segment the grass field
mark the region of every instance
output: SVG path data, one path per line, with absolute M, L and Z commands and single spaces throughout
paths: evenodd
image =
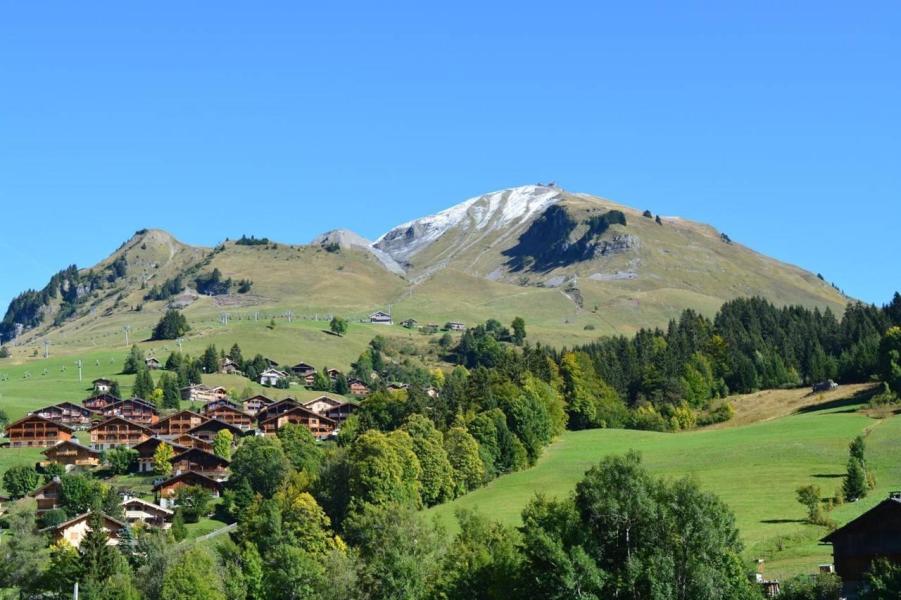
M 548 449 L 534 468 L 499 478 L 482 489 L 427 512 L 454 531 L 454 511 L 458 508 L 476 509 L 507 524 L 518 524 L 522 507 L 538 492 L 557 497 L 568 495 L 586 470 L 606 455 L 623 453 L 631 449 L 641 451 L 645 465 L 655 474 L 670 477 L 694 476 L 704 488 L 715 493 L 733 509 L 745 546 L 744 558 L 749 560 L 766 558 L 768 574 L 780 577 L 798 573 L 815 572 L 819 563 L 831 562 L 831 548 L 817 543 L 827 530 L 802 523 L 806 511 L 795 499 L 795 488 L 810 483 L 820 486 L 824 496 L 832 496 L 841 485 L 849 441 L 858 434 L 867 433 L 868 459 L 876 474 L 878 486 L 865 500 L 836 508 L 831 516 L 840 524 L 852 519 L 885 497 L 889 490 L 901 489 L 901 464 L 897 459 L 901 445 L 901 418 L 872 419 L 859 412 L 853 399 L 828 403 L 819 409 L 744 426 L 672 434 L 622 430 L 596 430 L 566 433 Z

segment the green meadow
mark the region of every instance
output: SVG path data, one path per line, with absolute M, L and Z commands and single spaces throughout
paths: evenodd
M 427 512 L 452 531 L 456 528 L 454 513 L 459 508 L 475 509 L 509 525 L 518 525 L 523 506 L 538 493 L 561 498 L 570 493 L 585 471 L 605 456 L 638 450 L 651 473 L 668 478 L 694 477 L 703 488 L 715 493 L 733 509 L 745 547 L 744 558 L 749 562 L 758 558 L 766 559 L 766 574 L 777 577 L 817 571 L 817 564 L 831 562 L 831 547 L 818 544 L 818 539 L 827 533 L 826 528 L 804 524 L 805 509 L 796 501 L 795 490 L 802 485 L 817 484 L 827 498 L 841 488 L 850 439 L 866 433 L 868 460 L 876 474 L 878 485 L 867 498 L 856 503 L 839 505 L 830 515 L 842 525 L 882 500 L 890 490 L 901 489 L 901 465 L 897 459 L 901 446 L 901 418 L 872 419 L 857 411 L 859 406 L 839 401 L 818 410 L 739 427 L 678 433 L 662 433 L 611 429 L 567 432 L 551 445 L 533 468 L 503 476 L 483 488 Z

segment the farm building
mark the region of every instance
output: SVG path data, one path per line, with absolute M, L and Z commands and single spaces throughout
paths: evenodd
M 382 311 L 377 311 L 369 315 L 369 322 L 373 324 L 382 324 L 389 325 L 393 324 L 392 318 L 390 314 Z
M 145 366 L 150 370 L 157 370 L 161 369 L 163 365 L 157 358 L 153 357 L 149 357 L 145 359 Z
M 100 464 L 101 453 L 98 451 L 83 445 L 76 439 L 71 439 L 62 441 L 51 447 L 46 449 L 42 453 L 49 462 L 60 464 L 66 467 L 83 466 L 95 466 Z
M 901 564 L 901 492 L 890 492 L 890 496 L 862 515 L 828 534 L 820 541 L 832 545 L 835 571 L 842 580 L 845 594 L 852 594 L 859 588 L 874 559 L 885 558 L 896 564 Z
M 6 426 L 6 434 L 11 447 L 50 447 L 62 441 L 71 439 L 74 429 L 68 426 L 37 415 L 29 415 Z
M 107 419 L 93 427 L 89 430 L 92 447 L 98 450 L 103 450 L 121 446 L 133 446 L 151 437 L 153 432 L 147 427 L 141 424 L 133 422 L 118 416 L 114 416 Z

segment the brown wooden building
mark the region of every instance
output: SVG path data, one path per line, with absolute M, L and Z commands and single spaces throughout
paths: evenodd
M 245 413 L 254 416 L 263 408 L 273 403 L 273 400 L 263 395 L 256 395 L 241 401 L 241 407 Z
M 93 417 L 98 414 L 93 411 L 83 406 L 67 401 L 52 405 L 31 412 L 31 414 L 37 415 L 68 426 L 77 429 L 81 429 L 89 427 Z
M 186 432 L 203 423 L 207 417 L 189 410 L 181 410 L 167 417 L 161 419 L 149 427 L 158 435 L 178 435 Z
M 120 402 L 122 399 L 107 393 L 101 393 L 81 401 L 83 406 L 93 411 L 98 412 L 107 406 Z
M 300 378 L 305 378 L 308 376 L 315 375 L 316 371 L 315 367 L 307 363 L 303 362 L 299 362 L 290 368 L 291 372 L 296 376 Z
M 237 403 L 228 398 L 220 398 L 206 403 L 201 407 L 199 411 L 202 415 L 224 406 L 239 409 L 240 407 Z
M 865 513 L 822 538 L 821 542 L 832 544 L 835 572 L 842 578 L 845 594 L 852 594 L 857 591 L 874 559 L 884 558 L 896 564 L 901 564 L 901 492 L 892 492 L 887 498 Z
M 338 426 L 344 423 L 350 415 L 358 409 L 360 405 L 348 402 L 344 402 L 337 406 L 326 409 L 323 415 L 336 422 Z
M 348 381 L 348 385 L 350 393 L 354 396 L 359 397 L 365 397 L 369 395 L 370 391 L 369 387 L 365 385 L 363 381 L 359 379 L 353 378 Z
M 28 415 L 6 426 L 6 433 L 11 447 L 49 447 L 66 440 L 71 439 L 74 429 L 64 424 L 36 415 Z
M 240 428 L 242 430 L 250 429 L 254 423 L 254 419 L 251 415 L 244 412 L 239 409 L 228 406 L 220 406 L 204 413 L 207 417 L 220 420 Z
M 107 419 L 89 429 L 92 447 L 99 450 L 103 450 L 125 445 L 133 446 L 151 437 L 153 432 L 147 427 L 141 424 L 132 422 L 119 416 L 115 416 Z
M 258 422 L 265 420 L 301 406 L 301 404 L 296 400 L 292 398 L 286 398 L 277 401 L 260 409 L 256 415 Z
M 324 395 L 314 399 L 303 403 L 302 406 L 318 414 L 324 414 L 327 409 L 339 406 L 344 403 L 344 401 L 333 398 Z
M 232 434 L 235 439 L 243 435 L 244 431 L 239 427 L 214 418 L 210 418 L 200 425 L 188 431 L 189 434 L 210 443 L 214 440 L 218 432 L 224 429 L 228 429 Z
M 38 514 L 61 507 L 60 506 L 60 499 L 61 481 L 59 477 L 53 477 L 50 481 L 32 492 L 30 495 L 34 497 L 36 501 Z
M 227 472 L 230 462 L 223 458 L 210 452 L 205 451 L 197 448 L 192 448 L 184 451 L 172 458 L 173 472 L 180 472 L 193 471 L 219 477 Z
M 125 516 L 125 520 L 130 524 L 136 524 L 138 523 L 155 527 L 168 528 L 174 515 L 173 511 L 142 499 L 135 497 L 127 497 L 123 499 L 122 505 Z
M 297 406 L 285 412 L 267 418 L 259 423 L 259 428 L 264 434 L 273 435 L 277 433 L 279 429 L 290 423 L 307 427 L 314 436 L 320 439 L 326 438 L 334 432 L 337 426 L 335 421 L 301 406 Z
M 108 417 L 120 417 L 132 422 L 148 426 L 158 422 L 159 418 L 159 412 L 153 404 L 139 398 L 130 398 L 132 399 L 122 400 L 114 404 L 106 406 L 100 411 L 103 416 Z
M 138 471 L 144 473 L 153 472 L 154 468 L 154 459 L 156 451 L 160 445 L 167 445 L 171 447 L 174 455 L 178 454 L 189 448 L 169 440 L 164 440 L 158 437 L 151 437 L 134 445 L 132 448 L 138 452 Z
M 55 445 L 44 450 L 42 454 L 51 462 L 63 465 L 67 467 L 74 466 L 95 466 L 100 464 L 101 454 L 100 452 L 89 447 L 83 445 L 76 439 L 69 439 L 58 443 Z
M 85 513 L 47 530 L 52 534 L 54 543 L 64 540 L 75 548 L 79 547 L 84 538 L 90 530 L 91 513 Z M 121 531 L 127 526 L 123 522 L 103 514 L 101 517 L 103 529 L 108 535 L 107 545 L 119 545 Z
M 209 490 L 214 497 L 220 497 L 223 487 L 223 485 L 221 481 L 197 472 L 191 471 L 187 471 L 175 475 L 166 480 L 155 485 L 152 491 L 156 494 L 159 505 L 170 509 L 174 504 L 173 500 L 179 489 L 184 487 L 199 486 Z
M 211 452 L 212 452 L 212 443 L 208 441 L 187 433 L 186 433 L 172 437 L 170 440 L 173 444 L 181 446 L 185 448 L 197 448 Z

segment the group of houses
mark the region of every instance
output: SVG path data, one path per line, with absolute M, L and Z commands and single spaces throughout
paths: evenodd
M 313 387 L 318 370 L 312 365 L 302 361 L 285 370 L 281 370 L 267 360 L 270 366 L 259 375 L 259 383 L 265 386 L 278 387 L 280 383 L 293 377 L 299 380 L 307 387 Z M 359 398 L 365 398 L 370 392 L 370 387 L 364 382 L 357 378 L 351 378 L 347 380 L 349 394 Z M 342 373 L 337 369 L 328 367 L 325 372 L 333 385 Z
M 118 543 L 119 532 L 130 522 L 165 527 L 171 522 L 175 500 L 180 488 L 199 486 L 209 491 L 213 497 L 219 497 L 229 473 L 230 461 L 213 452 L 213 443 L 219 431 L 228 430 L 235 441 L 246 435 L 274 435 L 288 424 L 305 426 L 318 440 L 332 436 L 356 408 L 356 404 L 325 396 L 304 403 L 294 399 L 274 400 L 260 394 L 238 402 L 219 396 L 209 400 L 199 410 L 180 410 L 163 416 L 154 405 L 139 398 L 119 399 L 106 392 L 85 399 L 81 404 L 63 402 L 36 410 L 7 426 L 6 433 L 11 447 L 42 447 L 46 461 L 62 465 L 65 470 L 100 466 L 103 451 L 124 446 L 135 450 L 137 457 L 136 471 L 143 473 L 154 472 L 158 447 L 168 445 L 171 449 L 171 475 L 154 483 L 155 503 L 128 495 L 122 500 L 125 522 L 102 515 L 102 521 L 112 543 Z M 89 528 L 90 515 L 84 514 L 54 527 L 49 531 L 56 540 L 63 539 L 77 547 Z M 60 478 L 55 478 L 34 492 L 39 514 L 60 507 Z M 87 431 L 90 437 L 90 445 L 81 443 L 75 435 L 78 430 Z
M 368 320 L 370 324 L 379 324 L 390 325 L 394 323 L 390 312 L 377 311 L 369 315 Z M 451 331 L 465 331 L 466 327 L 464 323 L 456 321 L 450 321 L 445 324 L 444 329 Z M 414 329 L 421 328 L 416 319 L 409 318 L 400 322 L 401 326 L 410 329 Z M 438 331 L 439 327 L 438 324 L 430 323 L 422 327 L 430 331 Z

